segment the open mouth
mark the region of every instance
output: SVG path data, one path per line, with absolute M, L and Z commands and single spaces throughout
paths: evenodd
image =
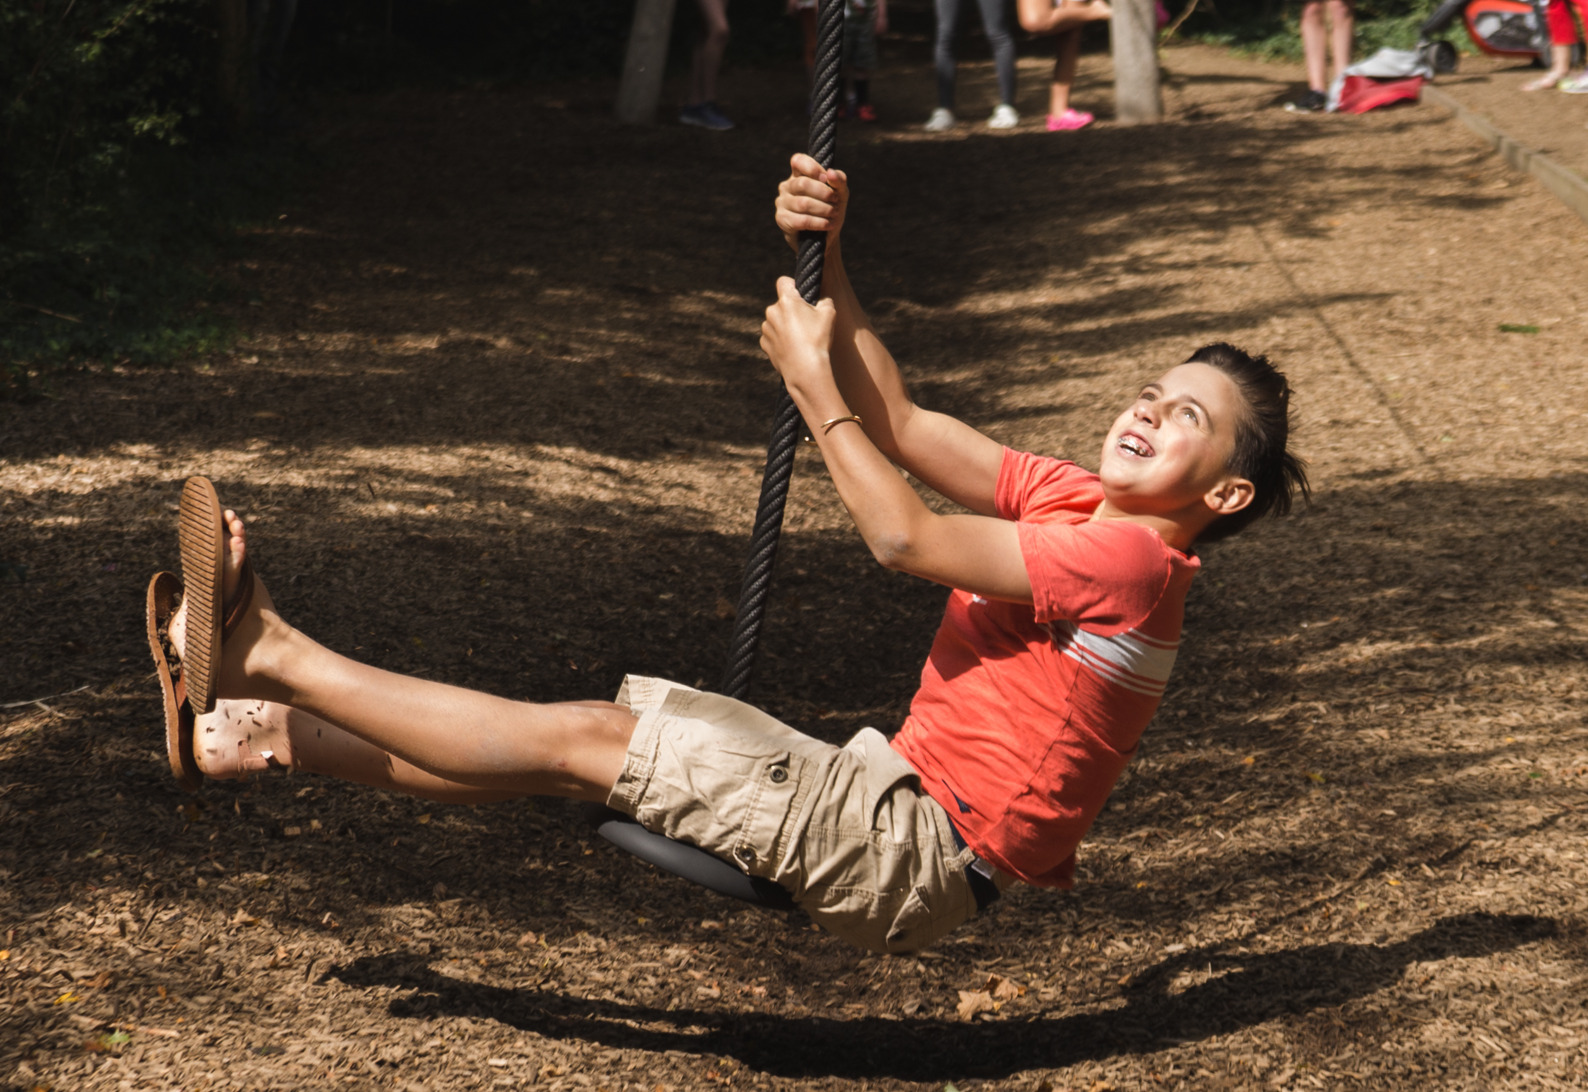
M 1116 441 L 1116 446 L 1125 453 L 1139 458 L 1151 458 L 1155 453 L 1153 449 L 1143 438 L 1133 433 L 1125 433 Z

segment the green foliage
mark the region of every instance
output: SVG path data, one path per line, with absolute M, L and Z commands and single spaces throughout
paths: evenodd
M 214 342 L 216 324 L 184 318 L 179 300 L 191 300 L 202 279 L 193 273 L 186 240 L 203 237 L 192 230 L 200 213 L 193 186 L 200 167 L 192 142 L 201 132 L 204 60 L 215 53 L 205 5 L 197 0 L 0 0 L 0 398 L 25 393 L 31 375 L 78 360 L 158 360 Z
M 1280 3 L 1249 0 L 1220 0 L 1215 6 L 1200 0 L 1197 11 L 1187 20 L 1179 36 L 1221 46 L 1266 59 L 1300 62 L 1302 58 L 1299 30 L 1300 3 Z M 1418 41 L 1418 29 L 1433 11 L 1432 0 L 1357 0 L 1354 36 L 1354 56 L 1365 57 L 1383 47 L 1412 48 Z M 1460 48 L 1462 42 L 1451 39 Z

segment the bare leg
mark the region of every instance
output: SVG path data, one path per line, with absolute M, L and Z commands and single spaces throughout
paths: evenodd
M 1050 87 L 1050 97 L 1049 114 L 1056 117 L 1065 113 L 1069 109 L 1071 92 L 1077 69 L 1082 35 L 1078 27 L 1062 33 L 1057 37 L 1055 62 Z
M 1328 0 L 1328 10 L 1330 25 L 1330 41 L 1331 79 L 1339 77 L 1350 64 L 1353 42 L 1354 20 L 1354 9 L 1351 0 Z
M 201 773 L 213 779 L 240 779 L 255 771 L 274 768 L 317 774 L 446 803 L 485 803 L 522 796 L 510 790 L 482 788 L 440 778 L 306 712 L 271 702 L 225 699 L 218 702 L 214 712 L 198 717 L 195 726 L 195 756 Z
M 717 76 L 729 36 L 729 25 L 726 14 L 726 0 L 697 0 L 706 23 L 706 33 L 695 49 L 693 56 L 690 99 L 690 106 L 715 101 Z
M 1327 91 L 1327 39 L 1323 0 L 1309 0 L 1303 6 L 1300 18 L 1300 34 L 1302 42 L 1307 80 L 1310 89 L 1321 93 Z
M 553 795 L 605 802 L 623 764 L 636 721 L 630 710 L 608 702 L 543 705 L 512 701 L 436 682 L 410 678 L 362 664 L 328 650 L 282 620 L 262 583 L 256 583 L 251 608 L 226 643 L 217 678 L 221 698 L 273 702 L 313 716 L 440 780 L 511 795 Z M 228 542 L 224 573 L 226 596 L 231 596 L 246 549 L 244 524 L 233 512 L 227 511 Z M 182 648 L 185 613 L 180 611 L 172 626 L 173 643 Z M 328 772 L 368 768 L 330 758 Z
M 1087 22 L 1105 20 L 1111 17 L 1111 8 L 1107 0 L 1066 0 L 1061 4 L 1056 5 L 1050 0 L 1018 0 L 1017 13 L 1021 27 L 1033 35 L 1049 35 L 1076 28 Z
M 1547 71 L 1541 76 L 1523 85 L 1523 91 L 1536 91 L 1552 89 L 1569 74 L 1570 68 L 1571 45 L 1551 44 L 1551 62 Z

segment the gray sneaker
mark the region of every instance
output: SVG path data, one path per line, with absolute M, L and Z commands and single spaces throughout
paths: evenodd
M 734 123 L 722 113 L 714 102 L 707 102 L 695 105 L 687 105 L 681 108 L 679 120 L 683 124 L 696 126 L 715 131 L 726 131 L 734 128 Z

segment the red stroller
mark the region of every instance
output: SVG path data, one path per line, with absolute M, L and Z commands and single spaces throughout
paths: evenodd
M 1548 0 L 1445 0 L 1420 27 L 1417 52 L 1435 71 L 1441 73 L 1454 71 L 1457 61 L 1456 49 L 1447 41 L 1433 37 L 1447 29 L 1457 18 L 1461 19 L 1469 37 L 1479 50 L 1490 55 L 1528 58 L 1540 65 L 1548 65 L 1550 55 L 1550 38 L 1545 12 Z

